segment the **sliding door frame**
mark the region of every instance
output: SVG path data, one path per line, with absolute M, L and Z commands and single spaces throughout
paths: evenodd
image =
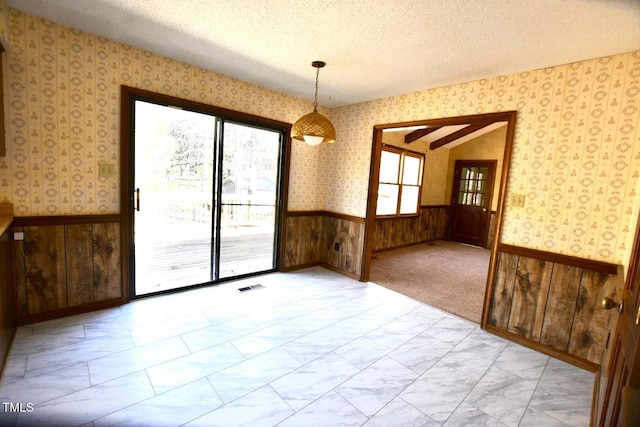
M 278 184 L 280 188 L 276 219 L 277 233 L 275 237 L 274 258 L 276 271 L 282 271 L 284 260 L 284 245 L 286 234 L 286 218 L 290 164 L 291 140 L 290 136 L 291 124 L 181 98 L 122 85 L 121 90 L 120 192 L 120 224 L 121 242 L 122 294 L 126 303 L 136 297 L 132 279 L 135 272 L 133 266 L 134 244 L 133 235 L 134 197 L 133 193 L 135 160 L 134 153 L 135 101 L 141 101 L 182 108 L 193 111 L 211 115 L 226 121 L 240 123 L 261 128 L 268 128 L 282 132 L 284 139 L 280 156 L 281 170 Z M 178 292 L 195 286 L 177 289 Z M 226 280 L 222 278 L 219 282 Z

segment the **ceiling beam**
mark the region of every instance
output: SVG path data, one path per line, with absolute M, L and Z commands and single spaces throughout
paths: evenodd
M 427 135 L 436 131 L 442 127 L 443 126 L 439 126 L 435 127 L 430 127 L 413 131 L 406 135 L 405 136 L 404 140 L 405 144 L 409 144 Z
M 430 150 L 434 150 L 445 145 L 479 130 L 492 124 L 494 122 L 483 122 L 479 123 L 471 124 L 470 125 L 437 140 L 431 142 L 429 146 Z

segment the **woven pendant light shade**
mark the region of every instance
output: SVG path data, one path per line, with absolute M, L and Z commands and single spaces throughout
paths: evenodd
M 326 63 L 322 61 L 315 61 L 311 63 L 316 70 L 314 111 L 301 117 L 293 124 L 291 132 L 291 138 L 298 140 L 303 141 L 310 145 L 318 145 L 322 143 L 335 143 L 336 132 L 334 127 L 330 121 L 324 116 L 317 112 L 317 106 L 319 69 L 324 67 Z
M 336 133 L 334 126 L 328 119 L 316 111 L 314 111 L 299 118 L 293 125 L 291 133 L 292 138 L 303 141 L 305 141 L 304 136 L 319 137 L 323 138 L 321 142 L 330 143 L 335 143 Z

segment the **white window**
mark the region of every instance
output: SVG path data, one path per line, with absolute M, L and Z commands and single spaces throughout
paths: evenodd
M 378 194 L 376 212 L 376 216 L 390 216 L 413 215 L 418 213 L 421 189 L 424 154 L 405 151 L 398 148 L 386 146 L 382 148 L 379 176 Z

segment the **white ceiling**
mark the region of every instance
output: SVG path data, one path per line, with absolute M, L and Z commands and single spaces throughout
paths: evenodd
M 313 60 L 326 60 L 327 66 L 320 71 L 319 103 L 331 108 L 410 92 L 595 58 L 640 49 L 640 0 L 249 0 L 6 0 L 9 6 L 77 29 L 96 34 L 226 75 L 312 101 L 314 92 L 315 69 L 310 65 Z

